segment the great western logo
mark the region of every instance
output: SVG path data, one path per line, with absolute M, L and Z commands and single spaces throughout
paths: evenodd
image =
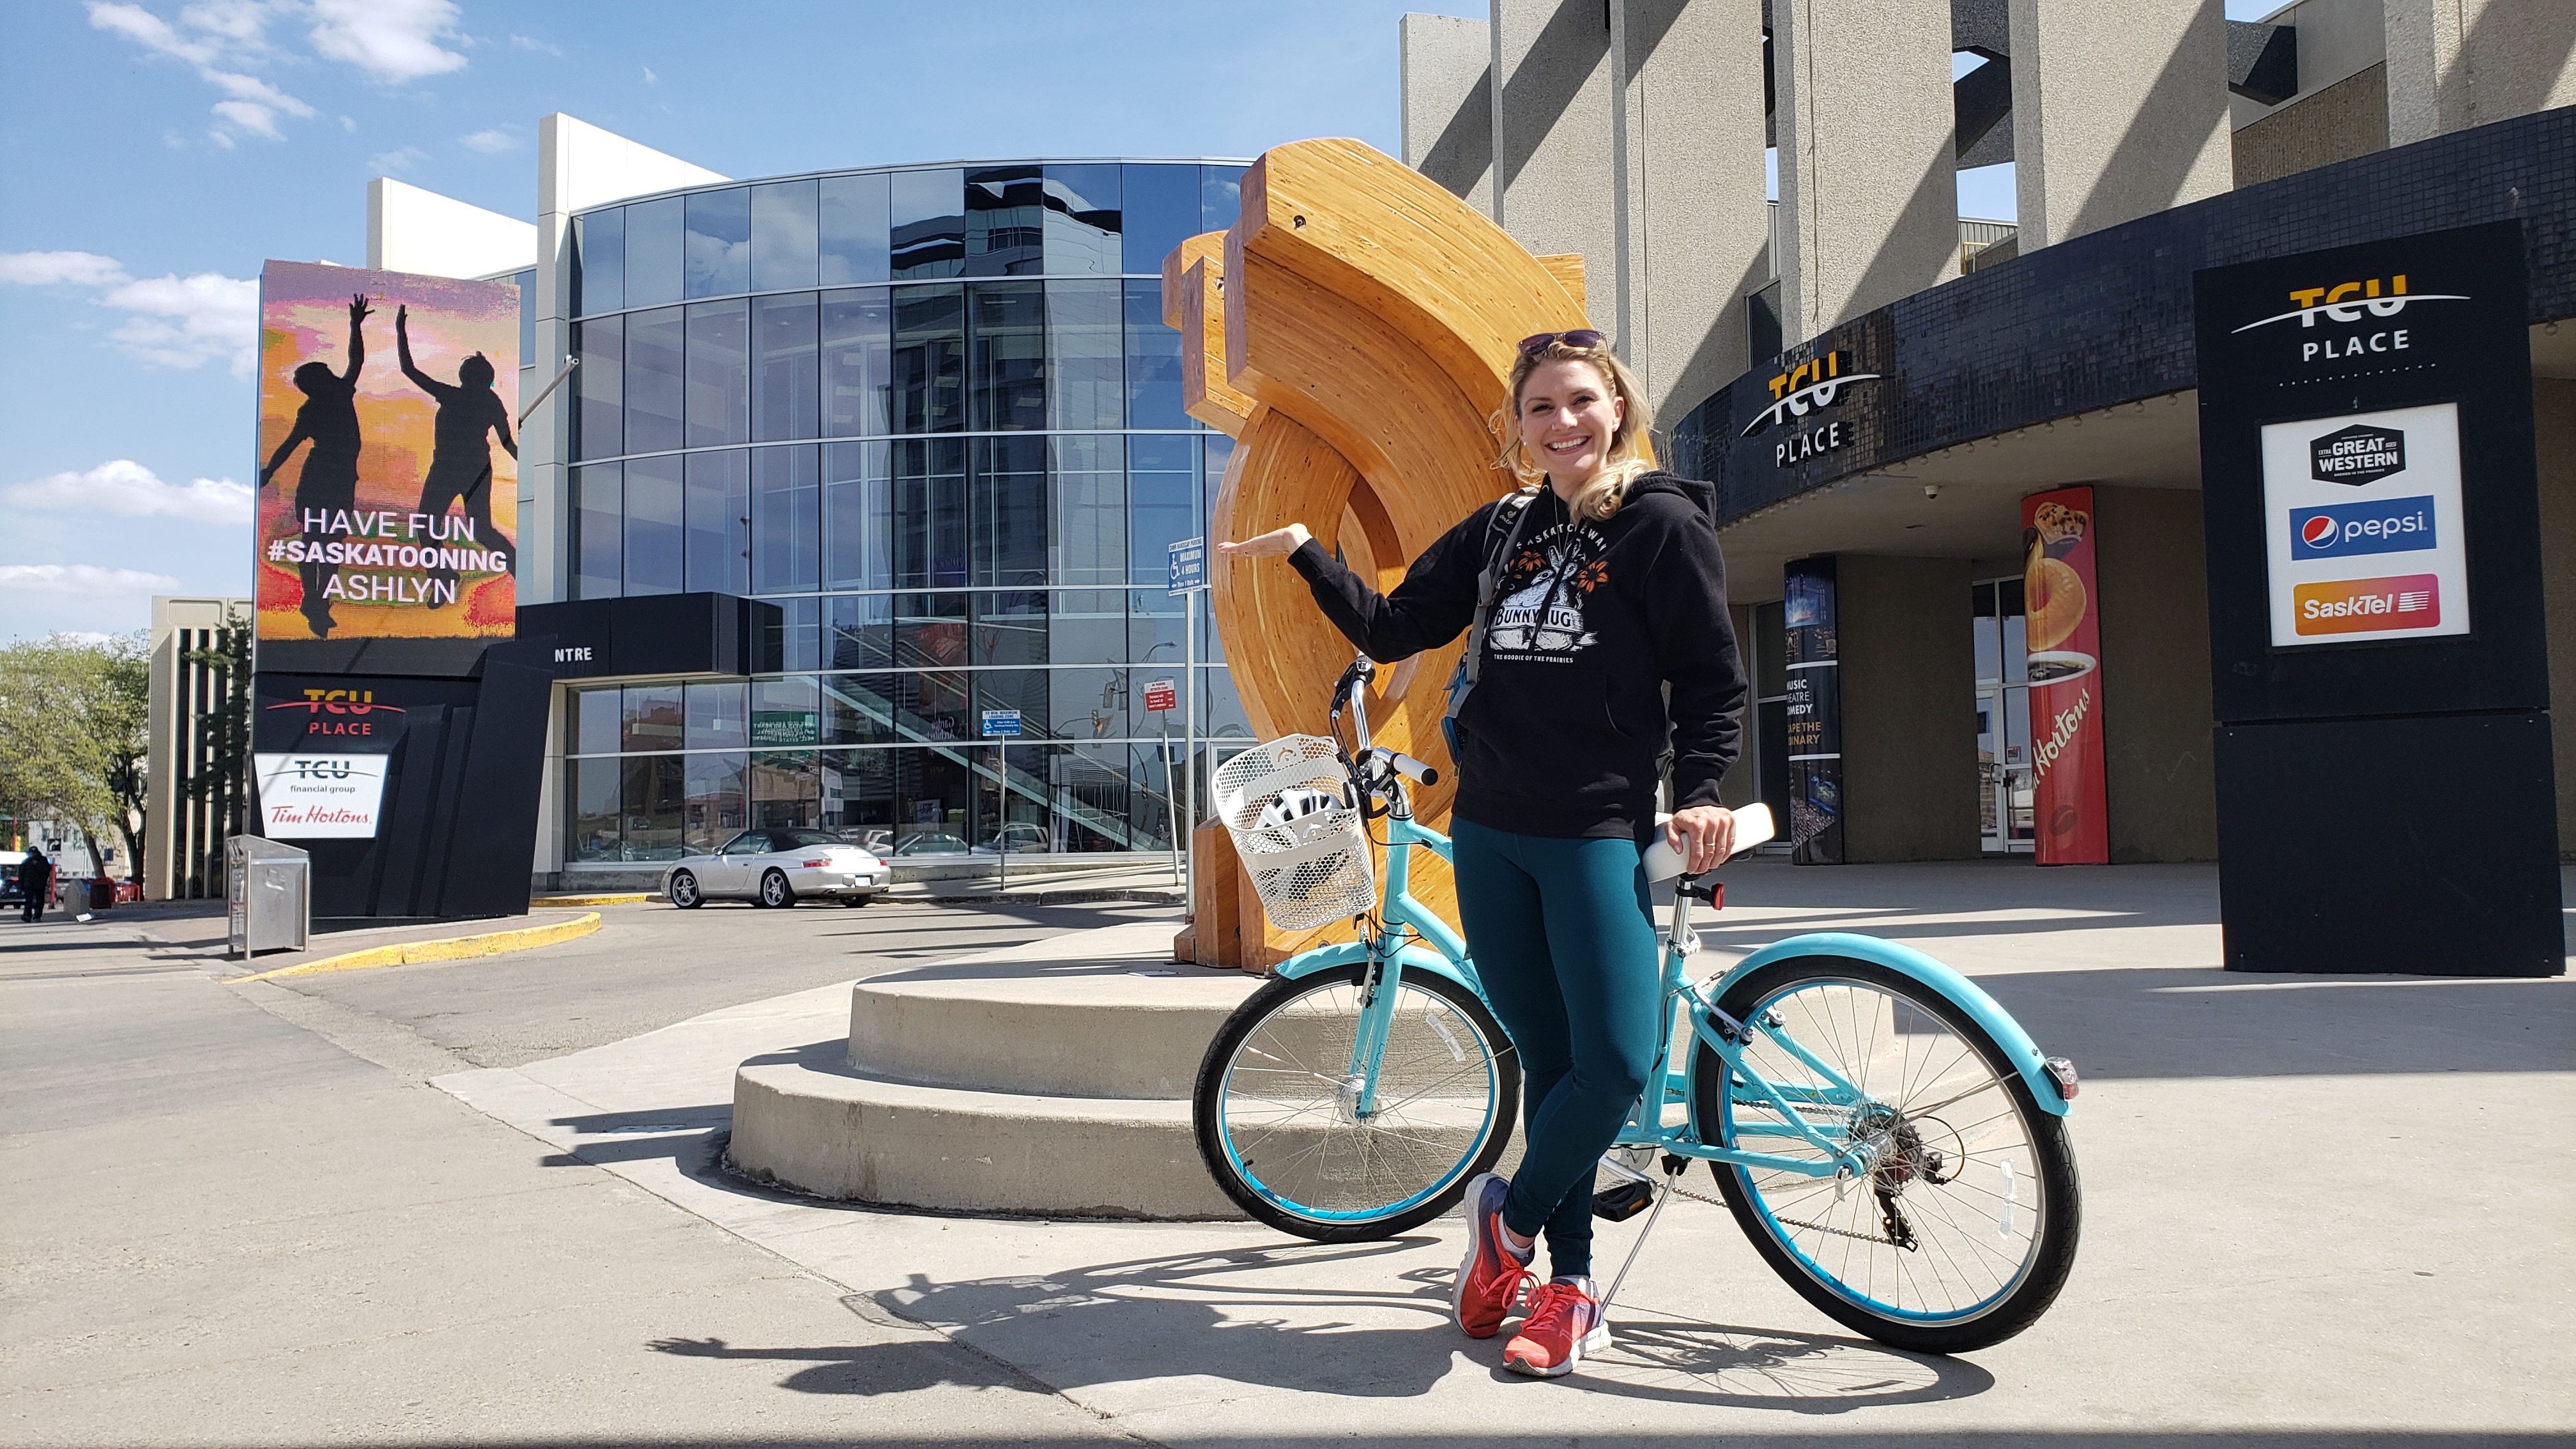
M 2317 481 L 2362 486 L 2405 470 L 2405 439 L 2402 430 L 2357 424 L 2319 437 L 2311 445 L 2311 476 Z
M 2433 497 L 2427 495 L 2291 510 L 2291 559 L 2296 560 L 2427 550 L 2437 547 Z
M 1771 377 L 1766 385 L 1774 403 L 1755 416 L 1740 436 L 1750 437 L 1767 428 L 1790 425 L 1796 430 L 1775 444 L 1774 466 L 1785 466 L 1850 445 L 1855 432 L 1840 419 L 1800 422 L 1812 413 L 1838 405 L 1849 385 L 1879 378 L 1879 374 L 1858 371 L 1849 350 L 1834 349 Z
M 2294 628 L 2301 636 L 2434 629 L 2441 621 L 2438 575 L 2416 575 L 2330 581 L 2296 585 L 2293 591 Z

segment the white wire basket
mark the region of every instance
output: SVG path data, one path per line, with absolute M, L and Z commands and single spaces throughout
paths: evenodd
M 1271 922 L 1282 930 L 1300 930 L 1368 913 L 1378 902 L 1377 886 L 1362 814 L 1348 798 L 1348 781 L 1333 739 L 1309 735 L 1292 735 L 1247 749 L 1216 770 L 1211 779 L 1215 805 Z

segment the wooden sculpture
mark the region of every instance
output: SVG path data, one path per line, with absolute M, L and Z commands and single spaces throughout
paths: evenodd
M 1187 410 L 1238 441 L 1208 524 L 1212 543 L 1299 522 L 1385 590 L 1432 540 L 1516 482 L 1497 467 L 1505 383 L 1521 337 L 1586 325 L 1580 257 L 1534 257 L 1490 220 L 1421 174 L 1354 139 L 1318 139 L 1271 149 L 1242 176 L 1242 213 L 1232 230 L 1188 238 L 1163 263 L 1163 318 L 1181 333 Z M 1328 692 L 1354 651 L 1318 610 L 1303 580 L 1278 559 L 1231 563 L 1209 550 L 1215 625 L 1252 729 L 1259 738 L 1326 730 Z M 1185 958 L 1258 970 L 1323 939 L 1347 938 L 1348 922 L 1295 934 L 1272 928 L 1233 861 L 1222 830 L 1201 830 L 1195 928 L 1175 944 Z M 1455 776 L 1438 725 L 1458 642 L 1410 660 L 1385 662 L 1368 707 L 1376 741 L 1440 766 L 1443 782 L 1414 792 L 1416 813 L 1445 828 Z M 1417 860 L 1414 893 L 1455 920 L 1454 886 L 1445 865 Z

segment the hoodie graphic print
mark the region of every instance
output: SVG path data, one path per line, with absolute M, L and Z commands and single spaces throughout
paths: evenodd
M 1558 525 L 1525 544 L 1505 566 L 1486 645 L 1489 658 L 1514 662 L 1566 662 L 1597 642 L 1597 635 L 1586 626 L 1585 603 L 1609 578 L 1601 536 L 1586 527 L 1571 523 Z

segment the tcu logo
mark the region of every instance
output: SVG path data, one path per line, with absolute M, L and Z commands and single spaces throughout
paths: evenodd
M 2352 323 L 2371 317 L 2384 318 L 2398 316 L 2410 303 L 2461 300 L 2471 300 L 2466 295 L 2409 293 L 2407 274 L 2399 273 L 2385 279 L 2371 278 L 2292 290 L 2287 294 L 2294 305 L 2293 310 L 2269 316 L 2233 330 L 2238 334 L 2295 318 L 2303 328 L 2314 328 L 2320 315 L 2333 322 Z
M 1763 428 L 1780 424 L 1788 417 L 1802 417 L 1812 410 L 1832 406 L 1838 401 L 1841 388 L 1850 383 L 1873 379 L 1880 375 L 1852 371 L 1852 359 L 1849 351 L 1836 348 L 1769 379 L 1767 388 L 1776 402 L 1759 414 L 1741 435 L 1749 437 Z

